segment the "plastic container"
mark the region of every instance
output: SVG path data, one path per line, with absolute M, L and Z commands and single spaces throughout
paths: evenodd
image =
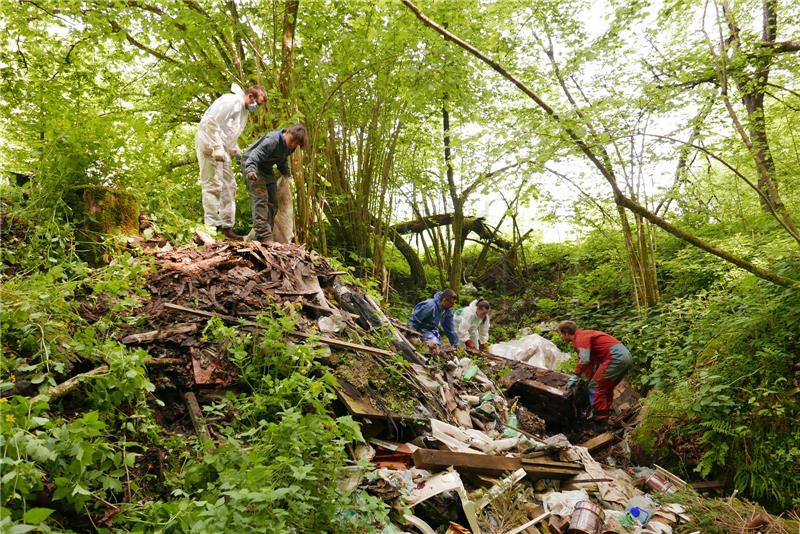
M 654 507 L 654 503 L 648 498 L 640 496 L 635 496 L 628 502 L 627 512 L 634 522 L 644 525 L 649 521 L 652 511 Z
M 634 506 L 628 510 L 628 515 L 635 521 L 644 526 L 648 521 L 650 517 L 650 513 L 648 510 Z
M 579 501 L 576 505 L 570 520 L 568 534 L 596 534 L 599 530 L 603 523 L 603 509 L 598 505 L 589 501 Z

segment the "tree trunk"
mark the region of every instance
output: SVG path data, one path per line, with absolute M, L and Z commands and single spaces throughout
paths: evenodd
M 436 227 L 449 225 L 453 224 L 454 216 L 452 213 L 445 213 L 421 217 L 417 219 L 397 224 L 391 227 L 400 234 L 419 233 L 429 230 Z M 497 231 L 486 224 L 485 219 L 481 217 L 464 216 L 463 233 L 466 235 L 473 233 L 477 234 L 481 239 L 495 243 L 499 247 L 505 249 L 512 249 L 513 243 L 497 235 Z
M 442 107 L 444 160 L 445 160 L 448 189 L 453 206 L 452 233 L 453 246 L 448 267 L 448 282 L 449 288 L 455 291 L 459 290 L 461 283 L 463 265 L 462 256 L 465 237 L 464 232 L 464 225 L 463 200 L 458 193 L 454 180 L 454 174 L 451 157 L 449 113 L 447 107 L 447 95 L 445 95 Z
M 294 95 L 295 32 L 299 7 L 299 0 L 286 0 L 283 21 L 281 56 L 281 64 L 278 81 L 278 87 L 281 97 L 281 122 L 285 121 L 296 114 L 298 108 Z M 297 241 L 304 243 L 309 237 L 309 228 L 314 211 L 308 196 L 303 164 L 302 151 L 295 151 L 291 157 L 291 165 L 297 199 L 297 219 L 301 222 L 295 229 L 295 218 L 291 218 L 291 228 L 286 228 L 284 233 L 290 236 L 296 236 Z M 289 190 L 289 199 L 293 202 L 291 194 Z

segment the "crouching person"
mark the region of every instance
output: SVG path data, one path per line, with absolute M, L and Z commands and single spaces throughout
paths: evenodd
M 459 342 L 458 335 L 455 330 L 452 309 L 456 300 L 456 294 L 451 288 L 436 293 L 432 298 L 418 303 L 414 308 L 407 325 L 422 333 L 423 338 L 431 353 L 438 353 L 443 345 L 439 328 L 441 327 L 453 347 L 457 346 Z
M 299 123 L 289 128 L 267 134 L 248 147 L 244 155 L 244 175 L 250 197 L 255 239 L 264 242 L 274 241 L 273 228 L 275 215 L 278 209 L 278 195 L 277 180 L 273 172 L 273 165 L 277 167 L 282 176 L 291 177 L 288 159 L 297 147 L 306 147 L 306 128 Z
M 593 419 L 600 426 L 607 424 L 613 401 L 614 388 L 625 377 L 632 365 L 632 358 L 630 352 L 619 340 L 604 332 L 593 330 L 579 330 L 576 323 L 572 321 L 562 321 L 556 328 L 565 342 L 571 342 L 578 353 L 578 361 L 575 372 L 570 378 L 567 384 L 568 389 L 574 387 L 582 374 L 589 379 L 589 399 L 593 412 Z
M 489 313 L 491 306 L 489 302 L 485 299 L 480 298 L 471 302 L 468 307 L 457 310 L 454 315 L 454 320 L 459 341 L 469 348 L 483 351 L 488 349 L 488 342 L 490 323 Z

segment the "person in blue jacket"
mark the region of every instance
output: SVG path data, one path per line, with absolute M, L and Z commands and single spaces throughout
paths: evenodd
M 439 330 L 440 325 L 453 347 L 459 344 L 458 336 L 455 329 L 452 309 L 456 300 L 456 294 L 451 288 L 436 293 L 431 299 L 425 300 L 416 304 L 408 321 L 408 325 L 422 333 L 425 343 L 432 352 L 437 353 L 443 344 Z

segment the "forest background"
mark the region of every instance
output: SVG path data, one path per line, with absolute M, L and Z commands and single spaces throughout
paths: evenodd
M 86 214 L 71 199 L 77 189 L 108 187 L 131 195 L 158 234 L 182 245 L 200 225 L 202 211 L 193 139 L 201 113 L 233 83 L 265 85 L 269 103 L 250 120 L 241 147 L 274 129 L 300 121 L 309 129 L 309 147 L 292 157 L 297 241 L 339 261 L 405 317 L 411 304 L 442 287 L 463 288 L 462 304 L 469 302 L 472 285 L 495 302 L 495 340 L 515 337 L 517 329 L 566 318 L 614 334 L 631 348 L 635 363 L 631 379 L 647 396 L 648 415 L 636 434 L 647 452 L 689 478 L 712 477 L 779 512 L 798 506 L 800 491 L 800 210 L 800 5 L 775 0 L 627 2 L 407 1 L 80 1 L 20 1 L 0 5 L 0 123 L 3 219 L 2 389 L 13 390 L 20 376 L 35 384 L 57 383 L 77 359 L 116 361 L 115 385 L 93 392 L 98 411 L 57 420 L 46 401 L 35 405 L 20 397 L 2 404 L 3 485 L 3 518 L 22 518 L 42 489 L 36 470 L 57 470 L 65 458 L 83 458 L 81 481 L 68 471 L 53 479 L 65 507 L 89 517 L 120 492 L 108 475 L 136 460 L 108 440 L 124 426 L 132 444 L 159 440 L 146 415 L 132 423 L 127 414 L 149 386 L 140 359 L 113 341 L 114 321 L 89 324 L 77 314 L 76 296 L 119 295 L 118 312 L 132 309 L 146 266 L 129 254 L 119 237 L 104 240 L 104 266 L 87 256 Z M 216 455 L 213 478 L 202 451 L 186 452 L 197 464 L 182 467 L 164 489 L 172 501 L 134 506 L 122 515 L 132 530 L 139 521 L 190 521 L 192 506 L 204 509 L 205 520 L 231 524 L 236 498 L 213 507 L 204 480 L 223 480 L 241 459 L 225 449 Z M 300 450 L 329 447 L 330 465 L 308 459 L 293 502 L 313 508 L 315 482 L 334 475 L 353 426 L 327 417 L 321 402 L 315 422 L 337 439 L 301 435 Z M 310 414 L 287 416 L 275 403 L 252 417 L 276 426 L 271 430 L 289 436 Z M 304 516 L 276 486 L 270 502 L 278 521 Z M 330 488 L 331 509 L 317 509 L 319 524 L 341 517 L 342 499 L 368 499 L 363 495 L 339 496 Z M 240 182 L 237 231 L 249 230 L 249 201 Z M 569 228 L 570 241 L 555 243 L 542 240 L 552 227 Z M 297 382 L 287 395 L 296 401 L 308 385 Z M 261 443 L 260 453 L 274 459 L 284 454 Z M 25 516 L 45 523 L 52 510 Z M 79 451 L 59 443 L 70 434 Z M 366 509 L 384 513 L 372 500 Z

